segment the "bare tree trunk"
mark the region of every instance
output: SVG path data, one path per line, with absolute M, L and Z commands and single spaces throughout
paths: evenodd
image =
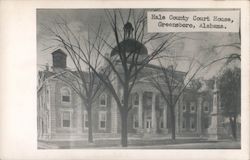
M 122 147 L 127 147 L 128 145 L 127 140 L 128 142 L 127 127 L 127 118 L 128 114 L 125 110 L 122 114 L 121 112 L 121 122 L 122 126 L 121 127 L 121 143 Z
M 174 107 L 172 106 L 170 106 L 170 111 L 171 115 L 170 113 L 171 122 L 170 120 L 171 128 L 171 136 L 172 140 L 175 140 L 176 139 L 175 130 L 175 116 Z
M 92 123 L 92 105 L 89 105 L 87 110 L 88 114 L 88 141 L 89 143 L 93 143 L 93 138 Z
M 121 130 L 121 143 L 122 147 L 127 147 L 128 145 L 128 133 L 127 129 L 128 125 L 127 127 L 128 110 L 129 96 L 128 88 L 129 84 L 128 86 L 129 81 L 127 80 L 125 80 L 125 83 L 123 87 L 123 105 L 120 111 L 121 111 L 121 125 L 122 123 Z
M 237 139 L 236 134 L 236 118 L 234 115 L 233 117 L 231 116 L 229 117 L 231 129 L 233 138 L 235 141 Z

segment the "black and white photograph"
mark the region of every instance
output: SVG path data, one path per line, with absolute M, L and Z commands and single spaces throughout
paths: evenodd
M 37 104 L 36 108 L 37 134 L 37 149 L 164 149 L 215 149 L 241 149 L 241 34 L 240 15 L 242 11 L 238 8 L 209 9 L 201 8 L 190 9 L 178 8 L 82 8 L 73 9 L 61 8 L 36 8 L 37 66 L 37 86 L 36 90 Z

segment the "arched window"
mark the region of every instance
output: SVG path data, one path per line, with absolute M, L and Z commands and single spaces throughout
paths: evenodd
M 61 89 L 61 98 L 62 102 L 67 102 L 68 104 L 71 100 L 70 91 L 71 90 L 65 87 Z
M 134 106 L 138 106 L 139 104 L 139 97 L 138 93 L 135 93 L 133 98 L 133 102 Z
M 100 106 L 106 106 L 107 104 L 107 98 L 106 94 L 103 93 L 100 97 L 99 102 L 100 100 Z

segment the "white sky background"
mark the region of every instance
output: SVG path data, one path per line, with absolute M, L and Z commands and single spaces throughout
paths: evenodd
M 56 49 L 55 47 L 50 49 L 43 50 L 53 45 L 51 38 L 46 30 L 42 25 L 53 26 L 52 23 L 60 16 L 67 20 L 68 24 L 74 32 L 84 36 L 86 36 L 88 31 L 88 25 L 94 30 L 98 26 L 101 21 L 102 25 L 102 29 L 108 32 L 107 33 L 111 32 L 111 28 L 106 18 L 104 10 L 100 9 L 53 9 L 49 9 L 44 10 L 40 9 L 41 10 L 37 10 L 37 57 L 38 69 L 44 69 L 47 62 L 51 67 L 52 63 L 52 58 L 51 53 Z M 183 56 L 194 57 L 204 64 L 215 59 L 223 57 L 232 53 L 239 53 L 240 55 L 240 50 L 235 49 L 231 47 L 226 48 L 222 48 L 215 50 L 211 50 L 212 46 L 217 45 L 226 44 L 235 42 L 239 42 L 239 33 L 212 32 L 198 33 L 192 32 L 194 33 L 179 33 L 182 35 L 180 36 L 189 37 L 175 43 L 173 47 L 169 48 L 170 51 L 178 56 Z M 198 74 L 206 79 L 213 77 L 221 68 L 225 61 L 221 61 L 216 63 L 210 67 L 205 71 Z M 181 71 L 186 71 L 188 66 L 190 62 L 182 61 L 177 63 L 177 69 Z M 72 64 L 68 56 L 67 63 L 68 67 L 73 68 Z M 123 10 L 124 16 L 125 18 L 129 10 Z M 149 54 L 150 52 L 150 46 L 147 46 Z M 238 61 L 235 65 L 240 66 Z M 151 63 L 157 64 L 157 62 L 153 62 Z M 167 9 L 163 9 L 167 11 Z M 121 27 L 122 30 L 122 24 Z

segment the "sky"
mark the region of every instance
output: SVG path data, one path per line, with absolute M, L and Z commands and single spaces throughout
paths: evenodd
M 67 22 L 72 30 L 78 35 L 82 36 L 86 36 L 88 32 L 88 27 L 95 31 L 101 22 L 102 28 L 108 35 L 111 31 L 111 28 L 106 16 L 104 9 L 37 9 L 37 60 L 38 70 L 44 69 L 47 63 L 50 67 L 52 64 L 52 58 L 51 53 L 58 48 L 58 46 L 54 46 L 55 44 L 46 27 L 50 27 L 53 28 L 55 21 L 63 17 Z M 179 56 L 183 56 L 194 57 L 200 61 L 201 63 L 205 64 L 217 58 L 220 58 L 228 55 L 232 53 L 236 53 L 240 54 L 240 50 L 230 47 L 219 48 L 215 50 L 212 49 L 213 46 L 218 45 L 226 44 L 235 42 L 239 42 L 239 33 L 212 32 L 193 32 L 191 33 L 179 33 L 183 38 L 174 44 L 169 50 L 172 54 Z M 201 76 L 207 79 L 211 78 L 217 74 L 221 69 L 224 63 L 225 62 L 221 61 L 209 67 L 201 72 L 198 76 Z M 184 61 L 179 61 L 177 65 L 177 70 L 186 71 L 188 67 L 190 62 Z M 128 10 L 120 10 L 125 20 L 128 14 Z M 74 67 L 68 57 L 67 63 L 70 69 Z M 139 14 L 143 10 L 137 9 L 135 13 Z M 151 51 L 150 46 L 146 46 L 150 54 Z M 119 26 L 122 30 L 122 24 L 120 20 L 118 28 Z M 240 62 L 236 62 L 237 63 L 232 65 L 240 66 Z M 151 62 L 157 65 L 157 61 Z M 170 9 L 163 9 L 167 11 Z

